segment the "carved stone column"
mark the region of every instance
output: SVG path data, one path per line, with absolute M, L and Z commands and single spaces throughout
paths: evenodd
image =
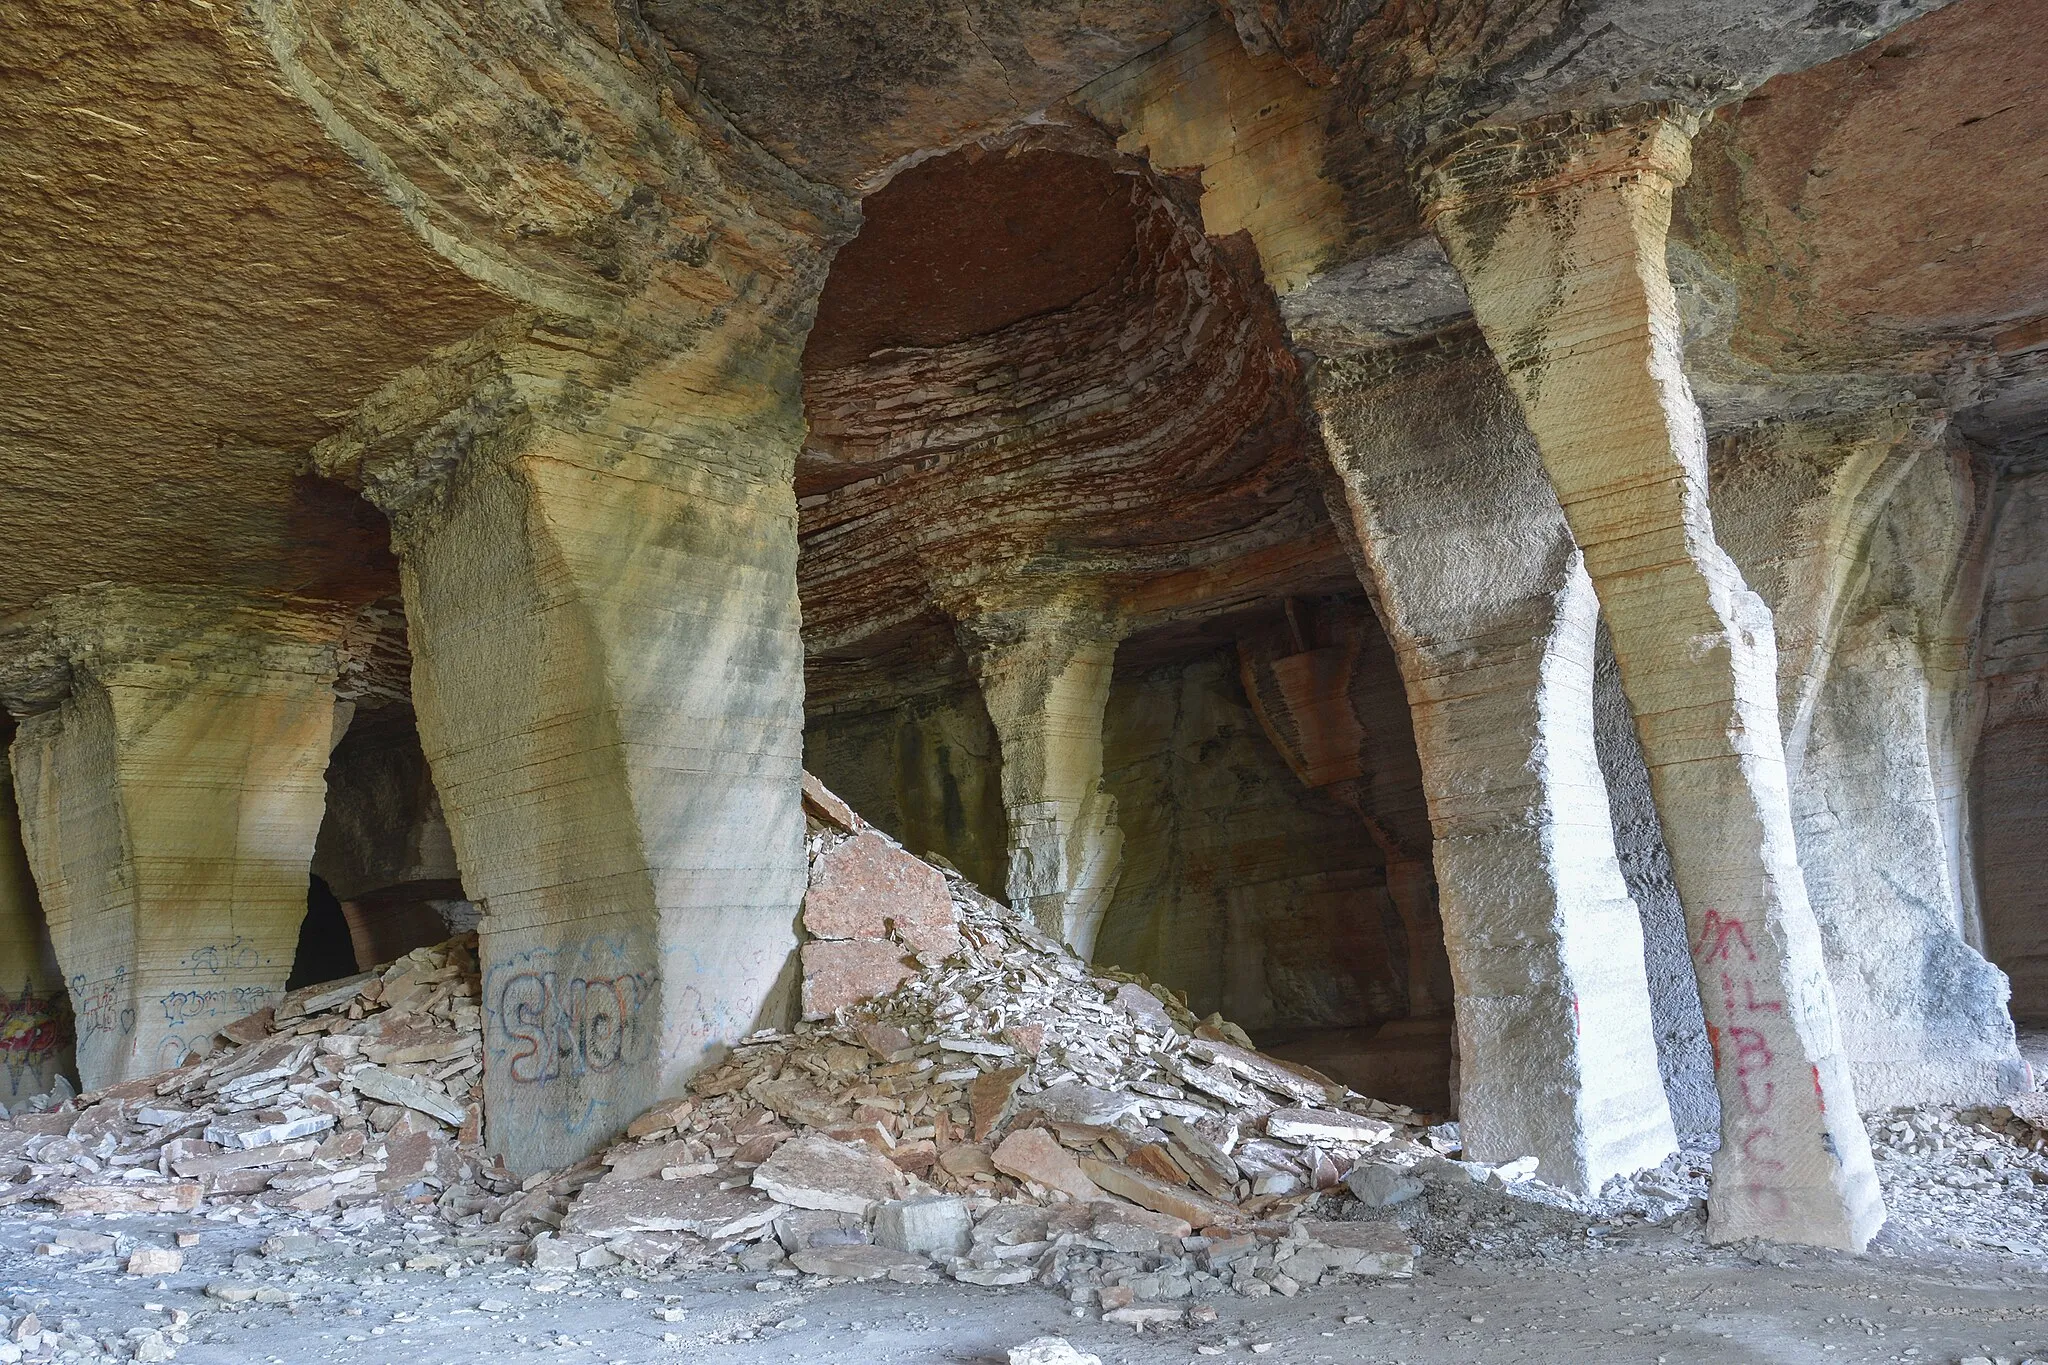
M 24 714 L 11 752 L 24 841 L 76 1017 L 80 1083 L 93 1089 L 171 1066 L 219 1028 L 273 1001 L 289 976 L 308 894 L 310 862 L 325 800 L 324 773 L 335 730 L 336 621 L 208 595 L 117 589 L 60 598 L 14 639 L 8 654 L 8 704 Z
M 1103 720 L 1121 626 L 1105 615 L 1051 605 L 979 614 L 962 623 L 963 644 L 1001 743 L 1002 795 L 1011 833 L 1007 890 L 1012 907 L 1028 911 L 1045 932 L 1061 939 L 1084 958 L 1090 956 L 1121 867 L 1122 834 L 1116 822 L 1116 801 L 1103 790 Z
M 806 878 L 800 793 L 803 702 L 792 465 L 801 439 L 796 342 L 785 332 L 734 327 L 681 356 L 544 329 L 489 338 L 392 388 L 320 456 L 391 512 L 408 614 L 418 725 L 469 896 L 482 905 L 487 1143 L 520 1171 L 574 1160 L 606 1142 L 655 1098 L 678 1093 L 693 1070 L 747 1033 L 791 1018 L 797 914 Z
M 1689 925 L 1723 1106 L 1723 1144 L 1716 1162 L 1709 1231 L 1719 1241 L 1758 1236 L 1860 1250 L 1884 1219 L 1883 1207 L 1837 1024 L 1835 1003 L 1796 851 L 1776 693 L 1776 652 L 1770 615 L 1717 542 L 1708 508 L 1704 427 L 1682 371 L 1682 331 L 1664 254 L 1673 189 L 1688 176 L 1693 119 L 1658 107 L 1558 118 L 1517 129 L 1478 128 L 1437 149 L 1423 181 L 1431 219 L 1465 282 L 1478 320 L 1524 411 L 1609 623 Z
M 1655 1049 L 1638 911 L 1621 878 L 1594 740 L 1592 702 L 1596 601 L 1532 444 L 1497 369 L 1474 338 L 1451 349 L 1371 361 L 1333 356 L 1318 365 L 1315 398 L 1366 579 L 1397 654 L 1409 696 L 1430 816 L 1441 917 L 1454 980 L 1460 1057 L 1460 1116 L 1467 1148 L 1482 1160 L 1537 1155 L 1544 1179 L 1584 1191 L 1611 1177 L 1655 1165 L 1677 1148 Z

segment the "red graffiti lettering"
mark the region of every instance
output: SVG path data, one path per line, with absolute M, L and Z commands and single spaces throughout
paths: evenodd
M 1740 945 L 1747 960 L 1754 963 L 1758 958 L 1749 942 L 1743 922 L 1738 918 L 1722 916 L 1718 911 L 1709 908 L 1704 917 L 1700 943 L 1694 954 L 1699 961 L 1729 960 L 1729 944 L 1731 940 Z
M 1753 1203 L 1768 1204 L 1767 1215 L 1773 1218 L 1783 1218 L 1790 1210 L 1789 1200 L 1782 1190 L 1756 1183 L 1752 1183 L 1742 1187 L 1742 1191 Z

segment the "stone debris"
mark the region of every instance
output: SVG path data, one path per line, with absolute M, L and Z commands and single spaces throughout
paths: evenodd
M 303 989 L 205 1039 L 177 1069 L 52 1103 L 0 1126 L 0 1205 L 48 1202 L 68 1214 L 186 1213 L 242 1206 L 285 1215 L 322 1215 L 356 1221 L 426 1204 L 455 1217 L 494 1211 L 520 1190 L 517 1182 L 479 1156 L 481 1019 L 473 938 L 413 952 L 375 972 Z M 175 1251 L 146 1248 L 130 1260 L 132 1274 L 161 1274 L 177 1268 Z
M 1099 1355 L 1077 1351 L 1064 1337 L 1045 1336 L 1033 1339 L 1007 1351 L 1008 1365 L 1103 1365 Z
M 806 1019 L 787 1031 L 763 1031 L 632 1123 L 624 1140 L 578 1171 L 528 1182 L 527 1205 L 501 1215 L 547 1222 L 530 1254 L 565 1266 L 595 1251 L 649 1265 L 732 1263 L 753 1271 L 787 1268 L 831 1279 L 916 1279 L 933 1273 L 988 1287 L 1037 1283 L 1104 1310 L 1358 1277 L 1411 1274 L 1414 1252 L 1403 1229 L 1352 1198 L 1343 1178 L 1365 1161 L 1396 1169 L 1438 1157 L 1424 1116 L 1356 1094 L 1310 1070 L 1265 1056 L 1223 1019 L 1197 1020 L 1178 999 L 1140 979 L 1093 967 L 959 877 L 914 857 L 856 819 L 823 818 L 831 793 L 810 792 L 812 873 L 804 921 L 817 937 L 806 951 Z M 886 970 L 824 979 L 818 945 L 872 952 Z

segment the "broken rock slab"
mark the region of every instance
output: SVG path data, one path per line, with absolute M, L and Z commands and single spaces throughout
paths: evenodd
M 1079 1162 L 1086 1176 L 1103 1190 L 1145 1208 L 1184 1220 L 1194 1227 L 1233 1226 L 1246 1221 L 1244 1212 L 1236 1206 L 1211 1199 L 1196 1192 L 1118 1164 L 1082 1157 Z
M 1007 1351 L 1008 1365 L 1102 1365 L 1101 1356 L 1076 1350 L 1065 1338 L 1046 1336 L 1033 1339 Z
M 926 1259 L 919 1255 L 877 1245 L 827 1245 L 798 1251 L 790 1257 L 791 1264 L 804 1273 L 841 1279 L 866 1280 L 886 1277 L 904 1283 L 932 1283 L 937 1278 Z
M 773 1199 L 796 1208 L 852 1213 L 866 1217 L 875 1206 L 901 1195 L 906 1181 L 900 1169 L 865 1144 L 852 1144 L 813 1134 L 785 1142 L 755 1170 L 752 1184 Z
M 1280 1109 L 1266 1115 L 1266 1132 L 1269 1137 L 1294 1143 L 1343 1144 L 1358 1146 L 1377 1146 L 1393 1137 L 1394 1128 L 1391 1123 L 1338 1110 L 1318 1109 Z
M 840 941 L 819 939 L 805 943 L 801 948 L 803 1016 L 809 1020 L 822 1019 L 847 1006 L 888 994 L 914 975 L 916 968 L 907 958 L 903 947 L 889 940 L 854 940 Z
M 1047 1087 L 1036 1094 L 1019 1099 L 1018 1108 L 1023 1112 L 1036 1112 L 1055 1122 L 1110 1127 L 1125 1118 L 1139 1115 L 1143 1101 L 1135 1094 L 1109 1091 L 1074 1082 L 1061 1082 Z
M 1060 1191 L 1076 1199 L 1085 1200 L 1100 1198 L 1102 1193 L 1076 1160 L 1045 1129 L 1032 1128 L 1015 1131 L 1008 1135 L 989 1158 L 994 1168 L 1018 1179 L 1032 1182 L 1048 1189 Z
M 912 950 L 942 958 L 951 954 L 960 944 L 951 895 L 943 874 L 873 831 L 864 832 L 831 848 L 816 860 L 803 908 L 803 927 L 821 939 L 878 940 L 893 935 Z
M 932 1197 L 918 1199 L 891 1201 L 880 1206 L 875 1216 L 873 1241 L 880 1246 L 932 1258 L 965 1256 L 971 1244 L 975 1225 L 964 1201 L 953 1197 Z
M 746 1188 L 725 1189 L 717 1179 L 699 1177 L 673 1180 L 607 1178 L 584 1188 L 562 1223 L 562 1231 L 605 1239 L 635 1232 L 685 1232 L 714 1241 L 740 1237 L 770 1226 L 787 1208 L 755 1190 Z

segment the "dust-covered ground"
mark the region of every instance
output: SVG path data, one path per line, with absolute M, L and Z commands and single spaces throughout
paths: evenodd
M 1902 1151 L 1880 1164 L 1899 1213 L 1864 1258 L 1773 1247 L 1707 1247 L 1696 1200 L 1663 1219 L 1637 1212 L 1599 1219 L 1523 1197 L 1497 1184 L 1436 1186 L 1416 1202 L 1413 1231 L 1424 1250 L 1414 1277 L 1214 1301 L 1215 1322 L 1135 1329 L 1102 1321 L 1053 1290 L 808 1282 L 793 1271 L 694 1273 L 681 1279 L 628 1266 L 574 1273 L 539 1273 L 467 1245 L 423 1218 L 413 1227 L 388 1222 L 348 1233 L 185 1216 L 86 1219 L 14 1211 L 0 1221 L 0 1288 L 7 1322 L 38 1357 L 62 1361 L 172 1359 L 188 1362 L 448 1361 L 539 1354 L 563 1362 L 1002 1362 L 1009 1347 L 1058 1334 L 1108 1363 L 1192 1362 L 1216 1356 L 1279 1362 L 1915 1362 L 2048 1359 L 2048 1187 L 1974 1147 L 1983 1131 L 1958 1122 L 1924 1120 L 1918 1155 Z M 199 1234 L 177 1273 L 151 1278 L 124 1273 L 135 1247 L 173 1247 L 178 1232 Z M 112 1250 L 59 1233 L 113 1234 Z M 38 1253 L 62 1240 L 87 1242 L 85 1250 Z M 1673 1194 L 1696 1188 L 1696 1173 L 1675 1176 Z

